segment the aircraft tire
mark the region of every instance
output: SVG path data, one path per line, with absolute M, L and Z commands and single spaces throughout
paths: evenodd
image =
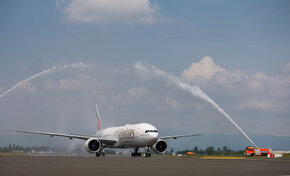
M 141 157 L 141 153 L 132 153 L 131 156 L 134 157 Z
M 146 152 L 145 157 L 151 157 L 151 153 L 147 153 Z

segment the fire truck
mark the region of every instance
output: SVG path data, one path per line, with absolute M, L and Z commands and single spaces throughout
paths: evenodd
M 256 148 L 252 147 L 248 146 L 250 147 L 246 147 L 244 154 L 247 156 L 268 156 L 268 154 L 272 155 L 272 150 L 271 148 L 267 149 L 263 148 Z

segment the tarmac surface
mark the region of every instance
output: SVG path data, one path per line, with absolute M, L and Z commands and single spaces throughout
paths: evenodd
M 290 175 L 290 158 L 283 159 L 251 159 L 207 159 L 184 157 L 155 157 L 149 158 L 109 157 L 94 158 L 92 157 L 58 157 L 36 156 L 0 156 L 0 176 L 8 176 L 15 175 L 28 176 L 40 175 L 45 176 L 68 175 L 72 176 L 79 175 L 128 175 L 143 176 L 156 175 L 160 176 L 177 175 Z

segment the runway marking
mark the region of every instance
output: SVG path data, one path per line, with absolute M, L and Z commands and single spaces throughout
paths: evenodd
M 281 161 L 286 162 L 290 162 L 290 160 L 286 159 L 278 159 L 270 158 L 260 159 L 250 158 L 252 159 L 248 158 L 245 158 L 245 160 L 250 160 L 257 161 L 261 160 L 262 161 L 279 161 L 280 162 Z
M 201 157 L 199 158 L 206 159 L 245 159 L 245 157 L 212 157 L 204 156 L 206 157 Z

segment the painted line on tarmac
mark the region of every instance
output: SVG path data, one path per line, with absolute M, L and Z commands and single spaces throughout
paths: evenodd
M 245 159 L 245 157 L 201 157 L 199 158 L 206 159 Z
M 279 159 L 271 158 L 257 159 L 253 158 L 249 159 L 250 158 L 245 158 L 245 160 L 251 161 L 249 160 L 260 161 L 277 161 L 290 162 L 290 160 L 286 159 Z

